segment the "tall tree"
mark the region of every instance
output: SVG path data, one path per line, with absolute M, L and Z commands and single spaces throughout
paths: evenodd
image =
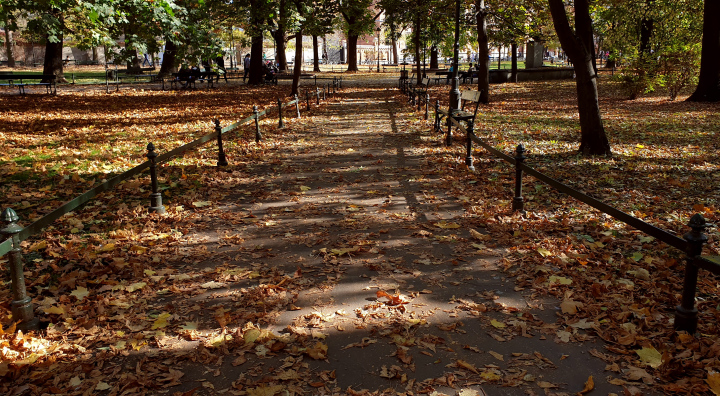
M 589 0 L 574 0 L 575 29 L 573 30 L 570 25 L 563 0 L 549 0 L 550 9 L 555 28 L 562 47 L 573 63 L 576 76 L 576 86 L 581 132 L 581 142 L 579 151 L 584 155 L 611 155 L 610 145 L 605 133 L 599 107 L 597 88 L 597 75 L 594 68 L 593 51 L 588 46 L 592 41 L 592 21 L 590 15 Z
M 720 101 L 720 23 L 717 22 L 720 18 L 720 0 L 705 0 L 703 20 L 703 28 L 701 61 L 699 81 L 695 91 L 687 100 L 699 102 L 710 101 Z
M 485 4 L 485 0 L 476 0 L 475 11 L 477 31 L 478 49 L 478 90 L 481 92 L 480 99 L 482 103 L 489 103 L 489 52 L 487 28 L 487 9 Z
M 381 12 L 370 10 L 374 0 L 357 0 L 353 1 L 345 1 L 340 6 L 339 11 L 342 16 L 344 21 L 343 28 L 348 39 L 348 66 L 347 71 L 352 72 L 358 71 L 357 54 L 357 44 L 359 37 L 365 34 L 372 34 L 375 20 L 381 15 Z

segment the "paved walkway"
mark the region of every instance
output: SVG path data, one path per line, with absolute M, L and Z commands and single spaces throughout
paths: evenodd
M 284 139 L 297 142 L 264 163 L 236 163 L 214 188 L 223 192 L 222 205 L 205 214 L 187 240 L 209 252 L 206 260 L 186 266 L 217 274 L 215 283 L 175 304 L 179 311 L 192 307 L 187 318 L 199 322 L 198 331 L 217 329 L 220 322 L 235 339 L 209 353 L 194 340 L 176 347 L 187 352 L 177 369 L 184 374 L 172 392 L 196 390 L 196 394 L 282 395 L 286 391 L 318 395 L 362 394 L 363 389 L 391 394 L 417 393 L 463 395 L 577 394 L 593 374 L 596 394 L 622 393 L 622 388 L 606 382 L 605 362 L 590 355 L 604 349 L 590 340 L 580 345 L 555 342 L 557 301 L 539 301 L 518 288 L 497 269 L 503 249 L 477 249 L 487 237 L 476 227 L 458 199 L 444 195 L 440 177 L 430 172 L 419 148 L 439 145 L 440 138 L 415 130 L 409 108 L 397 102 L 396 91 L 383 89 L 346 93 L 342 100 L 322 106 L 305 125 L 285 132 Z

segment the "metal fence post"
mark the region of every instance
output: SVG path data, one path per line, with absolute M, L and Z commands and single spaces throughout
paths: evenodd
M 39 319 L 34 316 L 32 300 L 29 296 L 27 296 L 23 270 L 22 256 L 19 237 L 19 233 L 24 228 L 17 224 L 19 217 L 14 210 L 10 208 L 6 208 L 0 215 L 0 219 L 6 226 L 0 230 L 0 234 L 12 239 L 13 243 L 13 247 L 9 254 L 9 262 L 11 281 L 12 299 L 11 306 L 12 318 L 13 322 L 20 322 L 17 327 L 18 330 L 26 331 L 39 329 Z
M 469 123 L 467 128 L 466 155 L 465 163 L 470 171 L 474 171 L 475 169 L 473 163 L 472 151 L 473 149 L 472 140 L 474 124 L 473 123 Z
M 453 110 L 448 110 L 447 121 L 447 126 L 448 126 L 446 135 L 445 140 L 446 146 L 451 147 L 453 138 L 452 133 L 452 122 L 451 117 L 452 119 L 451 112 Z
M 222 137 L 222 131 L 220 125 L 220 121 L 217 119 L 214 120 L 215 126 L 215 131 L 217 135 L 218 155 L 218 159 L 217 166 L 227 166 L 228 164 L 225 153 L 224 153 Z
M 253 112 L 255 120 L 255 129 L 256 127 L 255 139 L 256 143 L 259 143 L 262 138 L 262 136 L 260 130 L 259 122 L 259 118 L 258 113 L 259 115 L 258 109 L 256 105 L 254 105 L 253 108 Z
M 676 330 L 682 330 L 686 331 L 690 334 L 694 334 L 697 330 L 698 316 L 698 311 L 695 305 L 695 297 L 697 285 L 698 268 L 694 263 L 695 256 L 701 256 L 703 245 L 707 242 L 708 238 L 703 232 L 708 226 L 704 218 L 701 214 L 695 214 L 690 220 L 688 225 L 692 230 L 683 236 L 687 243 L 686 251 L 687 255 L 681 304 L 676 307 L 674 326 Z
M 323 88 L 323 100 L 326 100 L 327 98 L 328 84 L 326 83 Z
M 435 132 L 438 132 L 440 129 L 440 118 L 439 113 L 440 101 L 438 100 L 436 100 L 435 107 L 435 113 L 434 128 Z
M 155 151 L 155 147 L 151 142 L 147 146 L 148 153 L 146 155 L 150 162 L 150 171 L 152 192 L 150 196 L 150 205 L 148 208 L 148 213 L 155 213 L 162 214 L 166 213 L 166 210 L 162 203 L 162 196 L 158 189 L 158 185 L 156 164 L 155 160 L 158 155 Z
M 521 213 L 525 213 L 524 206 L 524 200 L 522 196 L 522 173 L 521 164 L 525 161 L 526 157 L 524 155 L 526 151 L 523 145 L 519 144 L 516 149 L 515 163 L 516 167 L 515 194 L 513 199 L 512 206 L 513 211 L 520 211 Z
M 306 110 L 309 110 L 310 108 L 310 97 L 309 90 L 306 90 Z
M 278 128 L 282 128 L 284 127 L 283 116 L 282 112 L 283 110 L 282 102 L 280 98 L 277 99 L 278 104 L 279 118 L 278 124 Z
M 425 101 L 425 107 L 424 120 L 428 121 L 429 115 L 428 111 L 429 109 L 429 102 L 430 98 L 429 94 L 426 94 Z
M 297 118 L 299 118 L 301 117 L 300 110 L 299 99 L 297 94 L 295 94 L 294 97 L 296 108 Z
M 320 103 L 320 91 L 319 87 L 316 86 L 316 105 L 319 105 Z

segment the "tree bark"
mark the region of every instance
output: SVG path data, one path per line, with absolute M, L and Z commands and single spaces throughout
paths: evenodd
M 391 35 L 391 39 L 393 63 L 395 64 L 399 64 L 398 56 L 397 43 L 396 34 L 394 26 L 392 28 Z
M 165 77 L 169 76 L 174 72 L 176 72 L 177 68 L 176 60 L 177 58 L 177 45 L 173 42 L 169 40 L 166 40 L 165 47 L 162 64 L 158 73 L 158 77 Z
M 584 155 L 611 155 L 611 149 L 603 125 L 600 113 L 597 91 L 597 75 L 595 70 L 592 47 L 592 35 L 590 38 L 582 36 L 592 32 L 592 26 L 584 26 L 590 21 L 588 0 L 574 0 L 576 28 L 574 32 L 569 24 L 563 0 L 549 0 L 550 9 L 557 35 L 563 48 L 573 64 L 575 70 L 581 131 L 581 142 L 579 151 Z M 591 43 L 591 47 L 587 48 L 587 43 Z
M 717 22 L 720 15 L 720 1 L 714 0 L 706 0 L 704 6 L 704 15 L 702 45 L 700 73 L 698 84 L 695 91 L 687 100 L 698 102 L 709 102 L 720 101 L 720 23 Z
M 250 74 L 248 80 L 248 85 L 258 85 L 263 83 L 263 37 L 261 32 L 258 35 L 251 38 L 251 55 Z M 301 62 L 301 59 L 296 59 L 296 62 Z
M 438 49 L 436 45 L 431 45 L 431 50 L 430 69 L 433 70 L 439 69 L 438 54 Z
M 312 35 L 313 45 L 313 71 L 316 72 L 320 72 L 319 63 L 319 51 L 318 36 L 316 35 Z
M 416 16 L 415 27 L 413 30 L 413 39 L 415 50 L 415 63 L 417 72 L 416 75 L 416 83 L 421 85 L 422 81 L 421 61 L 420 54 L 420 18 Z
M 302 31 L 298 31 L 295 35 L 296 44 L 295 53 L 295 57 L 293 79 L 291 95 L 299 95 L 299 84 L 301 73 L 303 55 L 302 40 Z
M 489 53 L 487 29 L 487 19 L 486 21 L 487 12 L 484 0 L 476 0 L 476 7 L 478 11 L 476 16 L 477 26 L 478 46 L 479 44 L 478 55 L 478 90 L 481 92 L 480 99 L 482 103 L 489 103 Z
M 64 77 L 62 56 L 63 44 L 63 35 L 59 33 L 58 37 L 59 41 L 55 43 L 51 42 L 48 35 L 46 38 L 46 45 L 44 65 L 43 70 L 43 74 L 55 74 L 57 82 L 67 82 Z
M 348 35 L 348 52 L 347 57 L 348 65 L 347 72 L 358 72 L 357 55 L 357 47 L 358 35 Z
M 514 41 L 511 45 L 511 71 L 510 82 L 517 83 L 517 49 L 518 45 Z
M 14 43 L 13 42 L 13 32 L 7 28 L 8 22 L 6 19 L 4 29 L 6 38 L 5 42 L 6 48 L 6 53 L 8 60 L 8 67 L 13 68 L 15 67 L 15 61 L 13 47 Z

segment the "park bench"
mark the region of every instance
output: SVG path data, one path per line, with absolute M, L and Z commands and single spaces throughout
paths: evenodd
M 99 65 L 99 63 L 98 61 L 88 60 L 75 60 L 75 65 L 79 66 L 88 65 Z
M 168 80 L 171 89 L 187 89 L 196 88 L 196 82 L 206 82 L 208 88 L 214 87 L 214 81 L 217 76 L 218 78 L 218 73 L 211 71 L 205 71 L 193 74 L 188 74 L 172 73 L 172 78 Z M 166 80 L 162 78 L 162 89 L 165 90 L 165 84 Z
M 428 89 L 430 85 L 430 77 L 423 77 L 420 83 L 413 86 L 410 92 L 410 100 L 413 105 L 417 104 L 419 106 L 421 101 L 425 100 L 428 93 Z
M 468 123 L 470 131 L 474 126 L 474 122 L 479 108 L 481 92 L 473 90 L 466 90 L 461 93 L 461 105 L 459 109 L 454 109 L 449 113 L 436 107 L 435 130 L 439 131 L 441 127 L 441 122 L 443 117 L 448 116 L 459 122 L 465 121 L 464 122 Z M 473 112 L 466 111 L 465 108 L 468 103 L 475 103 L 475 108 Z
M 25 86 L 42 86 L 46 87 L 46 93 L 50 94 L 51 93 L 56 94 L 56 76 L 52 74 L 30 74 L 24 73 L 2 72 L 0 75 L 0 81 L 7 81 L 7 83 L 0 83 L 0 86 L 18 87 L 20 95 L 26 95 Z M 28 80 L 33 80 L 33 82 L 29 82 Z

